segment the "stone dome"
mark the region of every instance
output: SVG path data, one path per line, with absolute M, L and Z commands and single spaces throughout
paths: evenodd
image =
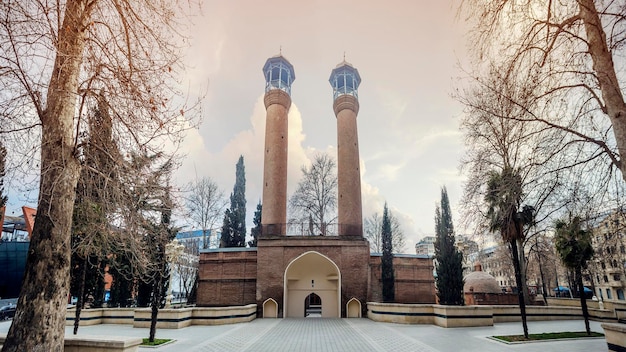
M 463 292 L 468 293 L 472 292 L 475 293 L 501 293 L 502 291 L 496 279 L 491 275 L 487 273 L 482 271 L 482 266 L 478 261 L 475 265 L 475 271 L 470 273 L 464 277 L 464 282 Z

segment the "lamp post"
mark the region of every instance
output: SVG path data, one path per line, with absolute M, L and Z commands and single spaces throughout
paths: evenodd
M 184 248 L 184 245 L 180 244 L 177 239 L 173 239 L 170 243 L 166 244 L 165 252 L 169 266 L 170 270 L 169 274 L 168 293 L 166 299 L 166 303 L 165 308 L 170 308 L 172 299 L 173 298 L 172 291 L 173 263 L 176 262 L 183 252 Z

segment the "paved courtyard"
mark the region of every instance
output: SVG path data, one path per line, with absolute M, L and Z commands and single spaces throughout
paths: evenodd
M 513 334 L 521 334 L 521 323 L 499 323 L 492 327 L 466 328 L 443 328 L 431 325 L 408 325 L 374 322 L 368 319 L 257 319 L 249 323 L 215 326 L 193 326 L 181 329 L 157 329 L 157 338 L 172 338 L 177 340 L 175 343 L 155 349 L 141 349 L 147 351 L 221 351 L 338 351 L 345 352 L 392 351 L 396 352 L 411 351 L 445 352 L 476 351 L 487 352 L 494 351 L 563 351 L 572 352 L 607 351 L 605 339 L 588 339 L 573 341 L 559 341 L 508 345 L 490 340 L 486 336 Z M 148 329 L 131 327 L 127 325 L 115 325 L 105 324 L 79 328 L 79 335 L 98 335 L 148 337 Z M 551 322 L 529 322 L 529 331 L 533 333 L 557 331 L 577 331 L 584 330 L 584 321 L 555 321 Z M 0 322 L 0 334 L 6 334 L 11 322 Z M 592 331 L 603 332 L 599 322 L 591 322 Z M 67 327 L 66 334 L 71 334 L 73 328 Z

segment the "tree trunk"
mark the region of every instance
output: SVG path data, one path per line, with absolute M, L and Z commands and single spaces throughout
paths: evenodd
M 85 284 L 87 268 L 87 260 L 81 258 L 82 262 L 82 268 L 80 281 L 79 286 L 79 293 L 76 306 L 75 313 L 75 319 L 74 323 L 73 334 L 76 335 L 79 328 L 80 322 L 80 316 L 84 303 L 84 298 Z
M 516 282 L 518 289 L 518 298 L 523 328 L 524 335 L 527 340 L 528 338 L 528 332 L 526 312 L 526 307 L 522 290 L 522 281 L 520 266 L 517 244 L 517 240 L 513 239 L 510 242 L 514 267 Z
M 165 256 L 164 245 L 159 245 L 159 252 L 158 256 L 160 263 L 158 267 L 158 271 L 155 282 L 154 281 L 152 289 L 151 312 L 151 321 L 149 335 L 149 342 L 154 342 L 156 330 L 159 308 L 161 301 L 161 295 L 163 288 L 163 281 L 165 269 L 165 260 L 166 262 Z
M 163 277 L 162 273 L 158 273 L 158 278 L 154 284 L 152 293 L 151 310 L 151 321 L 149 335 L 149 341 L 154 342 L 158 317 L 159 307 L 161 299 L 161 294 L 163 282 Z
M 626 155 L 626 106 L 616 73 L 611 51 L 607 47 L 606 37 L 594 0 L 578 0 L 579 10 L 579 14 L 584 23 L 587 39 L 589 52 L 593 62 L 593 69 L 599 84 L 605 106 L 605 112 L 608 116 L 612 125 L 618 149 L 621 155 Z M 626 163 L 619 162 L 616 166 L 620 168 L 624 180 L 626 180 Z
M 536 244 L 536 253 L 540 274 L 540 276 L 542 288 L 542 293 L 544 304 L 546 307 L 548 305 L 547 298 L 547 291 L 545 281 L 545 276 L 543 270 L 541 259 L 541 255 L 539 253 L 539 249 L 537 243 L 537 239 L 535 236 Z
M 530 305 L 529 292 L 527 283 L 526 266 L 526 262 L 524 252 L 523 240 L 520 236 L 517 239 L 517 246 L 518 248 L 520 265 L 521 281 L 522 284 L 521 289 L 523 293 L 525 304 Z
M 575 270 L 576 280 L 579 292 L 581 306 L 583 315 L 585 322 L 585 326 L 587 335 L 591 334 L 589 322 L 589 314 L 585 296 L 584 292 L 584 288 L 582 276 L 582 270 L 579 265 Z
M 85 33 L 93 4 L 86 0 L 67 0 L 62 26 L 58 34 L 57 53 L 47 93 L 47 106 L 41 117 L 41 173 L 38 208 L 31 239 L 24 277 L 15 317 L 7 335 L 2 351 L 62 352 L 64 348 L 64 338 L 66 307 L 69 288 L 71 246 L 70 237 L 75 191 L 80 171 L 80 166 L 74 152 L 74 121 L 78 80 L 85 40 Z

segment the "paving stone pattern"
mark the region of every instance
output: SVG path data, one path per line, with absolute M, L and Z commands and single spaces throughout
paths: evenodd
M 371 351 L 387 351 L 402 352 L 406 351 L 425 352 L 436 352 L 420 342 L 394 333 L 389 327 L 377 325 L 362 319 L 283 319 L 279 320 L 259 319 L 243 328 L 239 328 L 206 341 L 203 345 L 193 350 L 198 352 L 221 351 L 315 351 L 341 352 L 356 351 L 360 352 Z

